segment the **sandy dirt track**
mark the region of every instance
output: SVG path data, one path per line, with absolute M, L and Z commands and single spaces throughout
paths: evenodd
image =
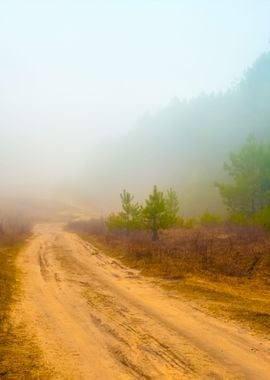
M 75 235 L 64 231 L 59 224 L 44 224 L 36 227 L 34 236 L 19 256 L 18 265 L 23 274 L 23 297 L 18 307 L 17 318 L 29 327 L 29 332 L 35 336 L 47 362 L 55 371 L 54 379 L 107 379 L 252 379 L 257 380 L 270 379 L 270 343 L 233 324 L 227 324 L 203 313 L 175 295 L 167 293 L 157 286 L 134 271 L 124 267 Z

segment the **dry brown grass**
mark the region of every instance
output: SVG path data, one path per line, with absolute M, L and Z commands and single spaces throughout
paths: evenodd
M 18 254 L 30 232 L 30 224 L 23 221 L 7 219 L 1 219 L 0 226 L 0 378 L 7 379 L 48 379 L 50 375 L 50 371 L 43 365 L 39 351 L 32 338 L 27 335 L 23 326 L 15 326 L 12 322 L 12 311 L 17 299 L 20 297 L 20 275 L 16 268 L 16 259 Z
M 121 233 L 110 233 L 101 227 L 100 220 L 97 225 L 93 222 L 81 226 L 83 222 L 72 224 L 70 228 L 101 248 L 110 255 L 119 259 L 130 267 L 138 269 L 144 275 L 163 279 L 162 286 L 172 291 L 177 291 L 189 299 L 195 300 L 201 307 L 221 316 L 239 321 L 258 331 L 270 334 L 270 235 L 260 228 L 253 226 L 237 226 L 229 225 L 206 227 L 198 227 L 191 229 L 173 229 L 162 233 L 159 241 L 153 243 L 147 232 Z

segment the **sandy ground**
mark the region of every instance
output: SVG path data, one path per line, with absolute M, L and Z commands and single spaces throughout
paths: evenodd
M 257 380 L 270 379 L 270 342 L 254 335 L 240 327 L 221 321 L 203 313 L 176 295 L 168 294 L 150 280 L 140 276 L 137 272 L 124 267 L 75 235 L 62 230 L 60 225 L 44 225 L 36 226 L 35 234 L 19 257 L 18 265 L 23 274 L 23 297 L 16 314 L 19 321 L 27 325 L 30 333 L 35 336 L 44 356 L 45 362 L 55 370 L 54 379 L 106 379 L 252 379 Z

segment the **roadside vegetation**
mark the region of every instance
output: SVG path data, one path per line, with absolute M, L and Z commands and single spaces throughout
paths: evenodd
M 11 324 L 13 308 L 20 295 L 20 275 L 16 268 L 16 259 L 19 252 L 25 243 L 25 240 L 30 236 L 31 230 L 31 226 L 29 222 L 21 218 L 2 216 L 0 219 L 0 378 L 7 379 L 20 379 L 49 378 L 49 372 L 41 365 L 40 354 L 33 340 L 25 333 L 24 326 Z
M 110 255 L 121 260 L 127 265 L 138 270 L 144 275 L 163 279 L 162 285 L 171 290 L 179 291 L 186 297 L 197 301 L 203 307 L 216 314 L 238 320 L 263 333 L 270 333 L 270 254 L 270 145 L 261 143 L 250 137 L 240 151 L 232 154 L 225 166 L 228 176 L 228 183 L 215 183 L 227 209 L 227 215 L 217 215 L 208 211 L 195 218 L 183 218 L 180 213 L 179 202 L 175 191 L 171 189 L 165 194 L 155 186 L 143 205 L 136 203 L 133 196 L 125 190 L 121 195 L 122 210 L 118 213 L 110 214 L 107 219 L 95 219 L 87 221 L 74 221 L 68 224 L 68 228 L 94 243 Z
M 119 213 L 110 215 L 106 222 L 108 228 L 113 231 L 123 231 L 128 233 L 132 231 L 141 230 L 147 230 L 152 232 L 152 240 L 155 241 L 159 239 L 159 231 L 162 229 L 167 229 L 177 224 L 178 220 L 177 214 L 179 210 L 179 206 L 176 193 L 172 189 L 168 190 L 166 195 L 162 192 L 158 190 L 157 186 L 154 186 L 152 192 L 146 200 L 144 206 L 139 205 L 138 203 L 134 203 L 134 197 L 125 190 L 120 194 L 122 209 Z

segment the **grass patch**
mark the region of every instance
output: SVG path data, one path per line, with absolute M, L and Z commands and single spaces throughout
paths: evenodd
M 26 379 L 48 379 L 52 378 L 52 371 L 47 368 L 42 361 L 41 354 L 33 339 L 26 332 L 24 326 L 15 326 L 12 324 L 11 315 L 13 307 L 20 296 L 20 275 L 16 267 L 16 259 L 21 248 L 22 250 L 24 243 L 22 238 L 19 242 L 0 246 L 0 378 L 21 380 Z

